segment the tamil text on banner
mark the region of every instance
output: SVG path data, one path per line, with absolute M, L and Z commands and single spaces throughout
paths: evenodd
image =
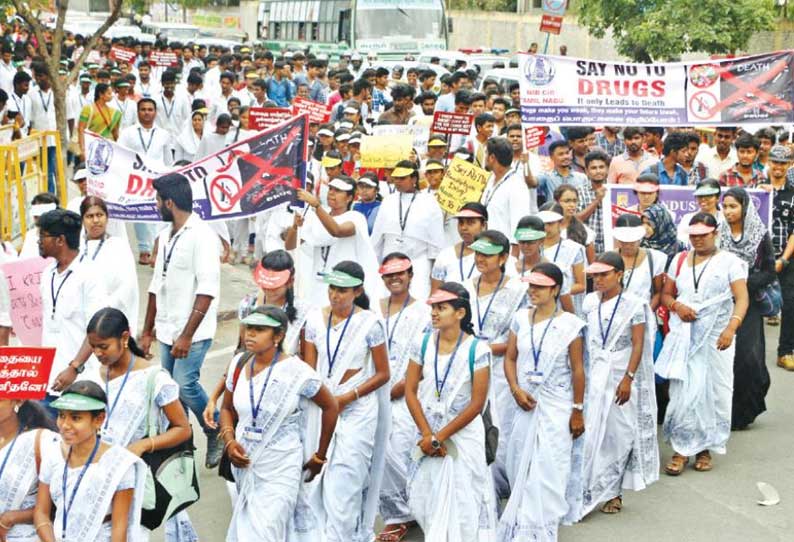
M 373 135 L 379 136 L 410 135 L 412 138 L 412 147 L 419 152 L 426 152 L 430 131 L 429 126 L 415 125 L 377 125 L 373 127 Z
M 434 115 L 431 131 L 435 133 L 465 135 L 469 135 L 473 121 L 473 115 L 436 111 Z
M 451 162 L 443 178 L 436 195 L 440 208 L 447 213 L 456 213 L 466 202 L 479 201 L 481 197 L 489 176 L 487 171 L 457 156 Z
M 293 117 L 293 111 L 289 108 L 275 108 L 251 107 L 249 110 L 249 127 L 253 130 L 264 130 L 285 122 Z
M 41 294 L 39 286 L 42 272 L 51 261 L 40 257 L 34 257 L 8 262 L 2 265 L 9 291 L 12 325 L 15 334 L 22 345 L 31 346 L 41 346 L 42 326 L 42 305 Z
M 676 126 L 687 125 L 732 125 L 748 123 L 794 123 L 794 77 L 794 51 L 782 51 L 746 57 L 695 62 L 642 64 L 609 62 L 554 56 L 519 54 L 519 65 L 522 121 L 527 124 Z
M 137 55 L 135 50 L 120 46 L 112 46 L 108 56 L 119 61 L 132 64 L 135 60 Z
M 409 158 L 413 142 L 413 137 L 409 134 L 403 134 L 401 135 L 368 135 L 362 137 L 360 152 L 361 157 L 360 162 L 360 166 L 368 168 L 393 168 L 400 160 L 404 160 Z
M 55 355 L 55 348 L 29 347 L 0 347 L 0 400 L 41 400 L 45 397 L 50 373 Z
M 148 58 L 150 65 L 158 67 L 175 67 L 179 65 L 179 61 L 176 53 L 169 51 L 151 51 Z
M 602 213 L 606 249 L 611 249 L 613 245 L 612 232 L 616 218 L 622 214 L 640 214 L 638 199 L 631 185 L 618 185 L 610 184 L 606 185 L 605 206 L 609 201 L 609 212 Z M 696 187 L 692 186 L 668 186 L 662 185 L 659 192 L 659 201 L 669 212 L 677 228 L 686 216 L 700 212 L 700 208 L 693 194 Z M 758 189 L 746 189 L 762 219 L 771 229 L 773 207 L 771 193 Z
M 293 111 L 294 115 L 299 115 L 303 113 L 307 113 L 309 118 L 309 123 L 314 124 L 321 124 L 329 122 L 331 113 L 331 108 L 324 104 L 300 97 L 296 97 L 293 101 Z
M 185 176 L 191 183 L 194 200 L 193 209 L 205 220 L 245 217 L 294 199 L 295 189 L 305 186 L 308 130 L 307 115 L 301 115 L 237 143 L 175 171 Z M 166 172 L 164 167 L 130 150 L 86 131 L 88 182 L 88 193 L 105 199 L 112 218 L 136 221 L 161 221 L 156 206 L 152 181 Z

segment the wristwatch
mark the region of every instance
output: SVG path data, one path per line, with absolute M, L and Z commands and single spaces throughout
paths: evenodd
M 574 410 L 583 411 L 584 406 L 583 403 L 574 403 L 572 406 Z
M 635 378 L 635 373 L 630 371 L 631 370 L 627 370 L 626 372 L 626 376 L 627 376 L 633 381 Z
M 440 449 L 441 445 L 440 441 L 433 435 L 431 438 L 431 447 L 435 450 L 436 450 Z
M 71 361 L 68 365 L 73 369 L 74 369 L 77 374 L 82 374 L 85 369 L 85 364 L 80 364 L 76 366 Z

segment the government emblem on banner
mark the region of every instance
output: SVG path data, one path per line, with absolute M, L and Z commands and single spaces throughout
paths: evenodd
M 524 65 L 524 76 L 528 82 L 535 86 L 546 86 L 554 79 L 555 73 L 555 67 L 553 62 L 549 57 L 538 55 L 530 55 Z

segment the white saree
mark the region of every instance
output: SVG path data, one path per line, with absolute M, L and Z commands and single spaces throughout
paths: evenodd
M 585 298 L 583 309 L 587 319 L 587 381 L 584 405 L 585 432 L 583 436 L 582 469 L 574 474 L 581 477 L 582 498 L 576 495 L 568 519 L 576 521 L 587 515 L 599 504 L 621 495 L 622 489 L 641 490 L 659 479 L 659 454 L 656 430 L 657 422 L 655 388 L 653 369 L 653 347 L 655 336 L 655 318 L 645 300 L 627 293 L 622 295 L 615 311 L 618 296 L 604 302 L 599 315 L 600 294 L 592 293 Z M 636 372 L 629 401 L 622 405 L 615 404 L 615 392 L 627 370 L 632 351 L 632 327 L 640 324 L 645 327 L 642 357 Z M 606 346 L 600 333 L 602 329 L 608 334 Z M 611 329 L 608 323 L 615 309 Z
M 68 516 L 67 533 L 63 532 L 62 524 L 65 502 L 62 480 L 65 464 L 65 458 L 60 448 L 42 458 L 41 471 L 39 477 L 41 482 L 48 485 L 52 501 L 57 510 L 53 524 L 56 540 L 62 540 L 86 542 L 111 542 L 111 522 L 104 519 L 111 513 L 113 499 L 117 491 L 133 489 L 134 495 L 128 517 L 127 542 L 140 542 L 142 538 L 140 522 L 145 479 L 147 467 L 139 458 L 120 446 L 114 445 L 103 453 L 101 457 L 87 468 L 75 496 Z M 66 494 L 70 500 L 79 475 L 83 467 L 68 468 Z
M 384 469 L 379 508 L 381 517 L 385 524 L 404 523 L 414 520 L 407 501 L 407 479 L 412 450 L 415 445 L 416 426 L 405 402 L 405 397 L 391 401 L 392 426 L 386 449 Z M 430 308 L 423 302 L 415 301 L 406 307 L 401 316 L 393 315 L 387 321 L 387 342 L 390 366 L 390 380 L 387 386 L 389 391 L 398 383 L 404 379 L 410 358 L 411 343 L 426 331 L 430 324 Z
M 250 465 L 243 469 L 233 467 L 237 491 L 237 496 L 226 540 L 230 542 L 284 542 L 295 511 L 299 491 L 302 484 L 302 470 L 304 462 L 303 439 L 303 399 L 309 399 L 317 394 L 321 385 L 319 375 L 299 358 L 292 356 L 280 360 L 274 365 L 257 414 L 256 427 L 262 429 L 261 440 L 250 439 L 245 429 L 253 425 L 253 409 L 251 404 L 248 374 L 250 363 L 241 372 L 233 395 L 234 406 L 238 417 L 236 439 L 246 451 L 250 459 Z M 268 373 L 267 369 L 255 375 L 253 380 L 254 400 L 258 399 Z M 226 390 L 232 392 L 234 371 L 241 354 L 233 359 L 227 372 Z
M 15 440 L 6 444 L 0 451 L 0 462 L 6 463 L 0 479 L 0 515 L 12 511 L 29 510 L 35 507 L 38 487 L 38 481 L 35 462 L 35 442 L 37 433 L 41 432 L 39 448 L 41 457 L 59 450 L 60 437 L 57 433 L 44 429 L 39 430 L 29 430 L 18 435 Z M 15 524 L 6 534 L 6 542 L 38 542 L 38 537 L 33 524 Z
M 411 463 L 408 484 L 409 503 L 411 511 L 424 532 L 425 540 L 436 542 L 491 542 L 495 541 L 496 515 L 496 498 L 492 477 L 485 459 L 484 428 L 481 416 L 477 417 L 445 442 L 449 453 L 445 458 L 423 456 Z M 470 347 L 475 338 L 471 337 L 461 343 L 449 373 L 440 398 L 436 399 L 435 342 L 432 336 L 428 341 L 423 361 L 421 350 L 423 336 L 416 337 L 411 349 L 411 361 L 423 365 L 423 378 L 419 385 L 418 396 L 427 420 L 435 433 L 457 416 L 471 401 L 472 380 L 469 363 Z M 474 357 L 474 371 L 489 370 L 491 354 L 485 341 L 477 341 Z M 449 364 L 451 355 L 438 355 L 439 380 Z M 420 437 L 417 430 L 413 440 L 414 444 Z
M 372 539 L 384 467 L 386 443 L 390 430 L 389 390 L 385 384 L 374 392 L 361 397 L 346 406 L 339 416 L 328 454 L 328 465 L 309 487 L 310 507 L 298 506 L 293 539 L 334 542 L 368 542 Z M 318 354 L 317 371 L 332 394 L 336 396 L 352 391 L 371 377 L 375 371 L 370 349 L 385 343 L 383 323 L 374 312 L 356 309 L 341 340 L 345 320 L 332 327 L 327 341 L 327 317 L 320 308 L 313 310 L 307 319 L 305 337 L 306 341 L 315 345 Z M 307 421 L 307 443 L 315 442 L 319 435 L 319 411 L 313 408 Z M 342 383 L 343 376 L 348 369 L 360 369 L 353 377 Z M 328 362 L 339 344 L 333 367 Z
M 573 406 L 573 384 L 568 350 L 569 346 L 579 335 L 585 323 L 576 316 L 565 312 L 557 315 L 553 321 L 545 320 L 537 323 L 531 332 L 530 310 L 522 309 L 515 314 L 511 328 L 517 339 L 518 355 L 516 368 L 519 385 L 538 402 L 533 410 L 525 411 L 512 402 L 512 426 L 506 448 L 506 460 L 507 474 L 512 491 L 499 522 L 497 539 L 501 542 L 526 541 L 548 542 L 557 540 L 558 526 L 568 510 L 566 490 L 571 470 L 571 454 L 573 442 L 569 424 Z M 533 355 L 531 333 L 535 339 L 535 347 L 540 350 L 537 369 L 543 376 L 543 382 L 531 382 L 530 374 L 536 370 Z
M 692 323 L 683 322 L 675 313 L 670 316 L 670 329 L 656 363 L 656 373 L 670 380 L 670 399 L 663 426 L 664 437 L 678 454 L 691 456 L 705 450 L 724 455 L 730 434 L 733 385 L 733 370 L 735 342 L 726 350 L 720 351 L 716 346 L 718 338 L 729 322 L 734 306 L 732 298 L 731 283 L 747 279 L 747 264 L 727 251 L 720 251 L 709 261 L 701 263 L 694 269 L 689 265 L 690 259 L 682 265 L 676 280 L 678 294 L 677 301 L 697 310 L 697 319 Z M 694 287 L 695 276 L 700 277 L 698 291 Z

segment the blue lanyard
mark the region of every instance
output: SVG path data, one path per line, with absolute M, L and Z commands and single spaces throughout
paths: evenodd
M 436 394 L 437 399 L 440 399 L 455 357 L 465 332 L 461 330 L 454 349 L 451 355 L 444 374 L 443 380 L 439 381 L 438 372 L 438 366 L 439 346 L 440 334 L 436 336 L 434 366 Z
M 547 333 L 552 324 L 556 314 L 552 315 L 544 331 L 543 331 L 538 349 L 535 348 L 534 333 L 535 319 L 537 308 L 533 312 L 531 321 L 530 334 L 532 352 L 534 363 L 534 371 L 537 372 L 539 362 L 542 352 L 542 347 Z
M 495 289 L 491 295 L 490 299 L 486 307 L 484 315 L 481 316 L 480 312 L 479 293 L 482 276 L 478 277 L 476 292 L 476 299 L 477 317 L 480 335 L 482 334 L 485 322 L 486 322 L 489 312 L 496 295 L 500 289 L 506 273 L 503 272 Z
M 401 317 L 411 298 L 409 293 L 406 298 L 396 318 L 394 326 L 391 330 L 389 324 L 390 320 L 390 316 L 391 296 L 389 296 L 387 307 L 386 323 L 386 332 L 388 339 L 388 348 L 391 348 L 394 333 L 399 323 Z
M 465 243 L 461 242 L 461 246 L 459 254 L 459 268 L 461 280 L 462 281 L 472 277 L 471 276 L 476 265 L 476 261 L 472 263 L 471 267 L 468 273 L 468 275 L 464 276 L 463 263 L 464 253 L 464 244 Z
M 95 457 L 100 445 L 101 440 L 97 435 L 94 447 L 88 459 L 81 469 L 74 487 L 71 494 L 71 498 L 67 499 L 67 486 L 69 461 L 72 451 L 72 447 L 70 447 L 64 466 L 62 481 L 62 485 L 64 504 L 62 518 L 62 536 L 66 540 L 67 524 L 68 515 L 71 509 L 78 490 L 83 478 Z
M 183 228 L 178 234 L 174 236 L 170 243 L 166 245 L 167 250 L 168 251 L 164 250 L 164 263 L 163 267 L 162 276 L 165 277 L 171 260 L 172 255 L 178 240 L 183 235 L 184 229 L 184 225 Z
M 114 411 L 121 396 L 135 362 L 135 356 L 131 353 L 131 358 L 127 369 L 125 373 L 120 387 L 117 394 L 113 400 L 112 404 L 108 410 L 106 418 L 103 426 L 104 430 L 108 428 L 110 419 Z M 110 397 L 109 385 L 110 379 L 110 367 L 108 367 L 106 373 L 106 378 L 105 387 L 106 397 Z
M 61 290 L 68 279 L 72 273 L 72 270 L 69 270 L 64 278 L 61 282 L 56 292 L 54 285 L 55 277 L 57 273 L 57 267 L 53 272 L 51 279 L 51 287 L 52 309 L 52 318 L 55 318 L 57 303 Z
M 261 389 L 257 402 L 254 404 L 254 394 L 253 383 L 254 375 L 253 373 L 256 356 L 252 356 L 251 361 L 249 375 L 249 396 L 252 412 L 252 426 L 256 428 L 256 422 L 265 391 L 269 382 L 273 368 L 279 359 L 280 351 L 276 350 L 274 357 L 267 371 L 264 384 Z
M 556 261 L 559 255 L 562 244 L 563 239 L 560 239 L 557 245 L 557 248 L 555 252 L 554 257 L 552 260 L 552 263 L 556 263 Z M 542 255 L 545 250 L 545 248 L 542 248 L 541 253 Z
M 9 445 L 7 453 L 0 466 L 0 480 L 1 480 L 8 461 L 13 451 L 14 446 L 19 435 L 20 431 L 18 431 L 16 435 Z
M 602 319 L 601 312 L 601 308 L 604 302 L 600 302 L 598 308 L 598 317 L 601 339 L 602 337 L 602 348 L 605 348 L 611 327 L 617 310 L 622 297 L 623 290 L 621 291 L 618 297 L 609 320 L 606 332 L 604 332 Z
M 45 113 L 46 114 L 48 113 L 49 107 L 52 99 L 52 95 L 48 93 L 48 99 L 45 104 L 44 97 L 44 92 L 43 94 L 41 90 L 39 90 L 40 100 Z
M 332 315 L 332 311 L 329 309 L 326 338 L 326 347 L 328 359 L 328 376 L 330 379 L 339 349 L 348 326 L 352 317 L 355 312 L 355 306 L 354 306 L 346 320 L 332 355 L 330 345 L 330 338 Z
M 150 147 L 151 147 L 155 133 L 156 127 L 153 127 L 151 131 L 148 146 L 144 141 L 142 133 L 141 127 L 138 127 L 137 132 L 138 130 L 139 139 L 145 154 L 148 153 Z
M 99 243 L 92 256 L 91 261 L 95 261 L 98 254 L 102 248 L 105 242 L 106 238 L 104 236 Z M 88 244 L 87 246 L 88 241 L 86 241 L 86 248 L 79 260 L 81 263 L 88 254 Z

